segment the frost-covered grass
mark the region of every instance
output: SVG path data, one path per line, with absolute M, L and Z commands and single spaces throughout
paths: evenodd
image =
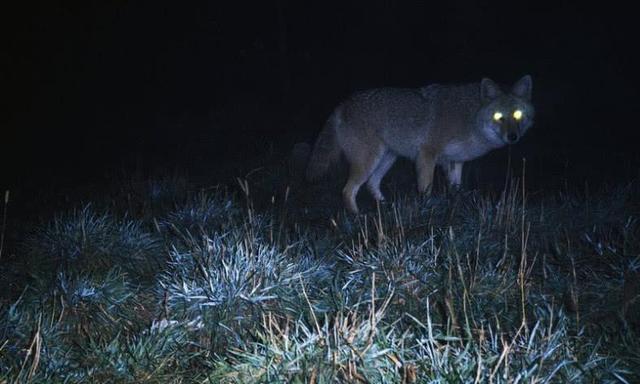
M 638 382 L 640 378 L 640 229 L 637 187 L 627 186 L 603 190 L 599 195 L 559 194 L 527 196 L 516 180 L 506 192 L 493 196 L 474 191 L 399 199 L 355 218 L 340 212 L 321 220 L 295 205 L 295 191 L 288 190 L 261 205 L 250 192 L 251 185 L 242 181 L 236 194 L 217 189 L 188 192 L 181 186 L 179 196 L 165 196 L 163 184 L 146 184 L 148 191 L 132 198 L 82 205 L 45 220 L 26 231 L 11 268 L 22 270 L 22 294 L 0 308 L 0 382 L 259 383 L 451 383 Z

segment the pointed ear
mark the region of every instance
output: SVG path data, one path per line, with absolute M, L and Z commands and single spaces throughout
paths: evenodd
M 526 75 L 516 82 L 513 87 L 511 92 L 516 96 L 529 100 L 531 99 L 532 91 L 532 79 L 530 75 Z
M 503 93 L 500 88 L 494 81 L 487 78 L 482 78 L 480 85 L 480 90 L 481 100 L 485 101 L 489 101 L 494 99 Z

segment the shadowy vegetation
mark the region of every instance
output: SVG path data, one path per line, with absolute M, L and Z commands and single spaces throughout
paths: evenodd
M 473 191 L 439 193 L 431 197 L 401 196 L 358 217 L 350 216 L 318 199 L 314 204 L 295 181 L 287 188 L 281 174 L 265 173 L 231 186 L 197 190 L 181 179 L 129 181 L 116 190 L 29 227 L 12 259 L 2 258 L 2 269 L 20 277 L 18 298 L 5 293 L 0 308 L 0 383 L 20 382 L 243 383 L 408 383 L 637 382 L 640 378 L 640 285 L 640 227 L 636 185 L 626 185 L 591 193 L 551 193 L 530 195 L 517 179 L 500 193 Z

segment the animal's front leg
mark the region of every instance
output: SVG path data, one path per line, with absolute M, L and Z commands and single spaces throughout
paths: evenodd
M 419 193 L 427 193 L 431 191 L 436 160 L 435 152 L 431 148 L 424 146 L 420 151 L 416 159 L 416 165 L 418 188 Z
M 454 188 L 460 188 L 462 179 L 462 172 L 463 162 L 449 162 L 447 168 L 447 175 L 450 186 Z

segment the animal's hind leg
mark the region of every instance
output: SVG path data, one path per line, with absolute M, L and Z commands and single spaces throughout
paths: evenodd
M 350 164 L 350 169 L 348 181 L 343 189 L 343 198 L 346 208 L 353 213 L 358 213 L 358 208 L 356 202 L 356 197 L 359 189 L 372 174 L 378 165 L 384 153 L 382 146 L 349 156 L 348 157 Z
M 387 152 L 382 158 L 375 169 L 367 182 L 368 189 L 376 201 L 380 201 L 384 200 L 384 196 L 380 190 L 380 184 L 382 179 L 392 166 L 397 158 L 393 153 Z

